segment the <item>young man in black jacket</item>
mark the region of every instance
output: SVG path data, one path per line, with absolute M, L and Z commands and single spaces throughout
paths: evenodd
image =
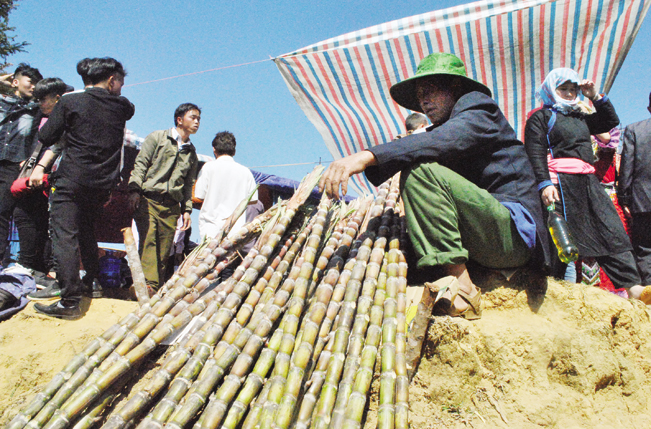
M 97 277 L 99 270 L 97 242 L 94 235 L 94 222 L 101 208 L 108 200 L 112 189 L 118 181 L 122 146 L 126 122 L 133 116 L 135 109 L 128 99 L 120 95 L 126 73 L 121 63 L 112 58 L 83 59 L 87 65 L 81 78 L 92 85 L 83 91 L 68 94 L 61 98 L 52 112 L 47 123 L 40 129 L 39 138 L 44 145 L 53 145 L 66 133 L 66 142 L 61 161 L 54 175 L 50 198 L 50 217 L 52 236 L 53 254 L 59 268 L 58 277 L 60 285 L 60 300 L 51 305 L 35 304 L 35 309 L 41 313 L 60 318 L 73 319 L 82 316 L 79 306 L 82 290 L 82 283 L 79 278 L 80 256 L 87 274 L 82 282 L 89 288 Z M 59 292 L 52 289 L 51 294 L 55 299 Z
M 11 86 L 15 95 L 0 95 L 0 267 L 4 258 L 10 222 L 16 201 L 10 190 L 13 181 L 17 179 L 21 168 L 21 162 L 25 161 L 32 153 L 36 139 L 39 122 L 39 104 L 31 100 L 35 85 L 43 78 L 39 70 L 21 62 L 12 75 L 6 75 L 0 78 L 0 84 Z

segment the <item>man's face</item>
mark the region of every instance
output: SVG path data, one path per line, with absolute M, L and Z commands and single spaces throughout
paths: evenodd
M 49 116 L 60 98 L 60 96 L 56 94 L 48 94 L 39 100 L 39 105 L 40 109 L 44 116 Z
M 121 88 L 123 87 L 124 83 L 124 76 L 123 76 L 119 74 L 115 74 L 109 78 L 108 86 L 108 91 L 112 94 L 117 95 L 121 95 Z
M 177 128 L 182 129 L 189 134 L 195 134 L 198 130 L 200 125 L 200 121 L 201 115 L 199 111 L 195 110 L 191 110 L 186 112 L 183 117 L 177 117 Z
M 418 84 L 417 89 L 417 97 L 423 113 L 429 118 L 432 124 L 436 127 L 441 125 L 448 120 L 457 101 L 452 88 L 448 86 L 443 87 L 435 81 L 430 80 L 426 80 Z
M 31 98 L 33 94 L 34 87 L 35 85 L 30 77 L 23 75 L 21 75 L 13 80 L 13 87 L 16 88 L 16 94 L 21 97 L 27 99 Z

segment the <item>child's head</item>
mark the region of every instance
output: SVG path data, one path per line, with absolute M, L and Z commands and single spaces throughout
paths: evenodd
M 422 113 L 414 112 L 405 118 L 405 123 L 406 129 L 408 133 L 412 132 L 420 128 L 428 126 L 428 120 L 426 116 Z
M 16 90 L 16 95 L 29 100 L 33 96 L 34 87 L 43 77 L 37 68 L 32 67 L 28 64 L 24 63 L 20 63 L 14 72 L 12 85 Z
M 104 87 L 111 93 L 116 95 L 120 95 L 122 87 L 124 83 L 124 79 L 127 73 L 120 62 L 110 57 L 102 58 L 87 58 L 80 61 L 77 65 L 77 70 L 86 86 L 90 85 L 97 86 L 100 84 Z
M 61 79 L 55 77 L 53 78 L 47 78 L 43 79 L 36 84 L 34 88 L 33 95 L 38 102 L 42 113 L 47 116 L 51 113 L 54 107 L 62 95 L 71 90 L 69 86 L 64 83 Z

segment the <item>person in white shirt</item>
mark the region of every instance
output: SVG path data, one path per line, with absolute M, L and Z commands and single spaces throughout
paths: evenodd
M 253 175 L 248 168 L 236 162 L 233 158 L 236 152 L 236 140 L 233 134 L 227 131 L 223 131 L 216 134 L 212 142 L 213 149 L 216 159 L 206 163 L 201 170 L 197 179 L 194 192 L 194 201 L 202 204 L 199 216 L 199 231 L 202 238 L 216 236 L 221 230 L 226 220 L 233 212 L 240 202 L 249 196 L 255 189 L 256 185 Z M 245 224 L 245 218 L 243 214 L 237 221 L 231 231 L 236 231 Z M 256 204 L 257 198 L 257 190 L 248 204 Z

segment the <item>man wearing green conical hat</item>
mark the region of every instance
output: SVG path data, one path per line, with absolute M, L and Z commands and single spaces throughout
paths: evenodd
M 450 53 L 433 53 L 420 62 L 415 75 L 392 86 L 389 91 L 394 101 L 408 110 L 424 113 L 432 123 L 425 133 L 415 134 L 361 152 L 336 161 L 326 170 L 319 186 L 331 196 L 338 197 L 340 190 L 346 194 L 348 179 L 354 174 L 364 172 L 369 181 L 377 186 L 401 171 L 401 195 L 404 202 L 408 232 L 417 261 L 417 267 L 427 274 L 441 272 L 447 276 L 441 279 L 431 278 L 437 288 L 446 288 L 434 310 L 470 319 L 480 317 L 481 294 L 468 275 L 466 263 L 471 260 L 485 267 L 497 269 L 515 268 L 529 264 L 537 268 L 547 267 L 549 258 L 547 234 L 543 222 L 542 209 L 532 170 L 524 148 L 485 85 L 467 77 L 463 61 Z

